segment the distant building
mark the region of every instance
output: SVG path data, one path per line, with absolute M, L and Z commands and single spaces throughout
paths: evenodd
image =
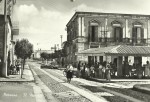
M 94 64 L 96 62 L 101 62 L 106 61 L 115 63 L 117 67 L 117 70 L 121 76 L 122 74 L 122 70 L 121 66 L 123 61 L 127 61 L 132 60 L 132 63 L 136 63 L 136 62 L 140 63 L 145 64 L 147 60 L 150 60 L 149 55 L 149 50 L 150 50 L 148 46 L 150 45 L 150 15 L 130 14 L 109 13 L 87 12 L 76 12 L 67 24 L 67 40 L 65 43 L 64 49 L 66 50 L 67 54 L 65 58 L 65 62 L 70 63 L 75 62 L 73 63 L 77 63 L 80 61 L 88 63 L 90 65 Z M 124 48 L 129 48 L 129 50 L 128 51 L 123 49 Z
M 49 54 L 54 53 L 54 50 L 35 50 L 33 54 L 33 58 L 41 58 L 40 54 L 44 52 L 49 53 Z

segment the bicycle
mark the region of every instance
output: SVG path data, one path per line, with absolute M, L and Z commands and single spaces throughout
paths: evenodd
M 65 68 L 63 71 L 63 74 L 66 78 L 67 71 Z

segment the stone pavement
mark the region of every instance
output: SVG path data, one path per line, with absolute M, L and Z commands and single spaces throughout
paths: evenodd
M 0 77 L 0 102 L 47 102 L 40 87 L 35 84 L 34 82 L 34 78 L 32 73 L 28 65 L 25 65 L 25 67 L 22 78 L 21 78 L 20 74 L 14 75 L 10 75 L 7 77 L 6 78 Z

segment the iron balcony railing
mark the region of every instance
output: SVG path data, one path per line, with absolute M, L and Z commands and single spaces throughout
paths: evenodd
M 116 43 L 114 42 L 121 43 L 134 43 L 141 44 L 139 43 L 146 44 L 147 43 L 147 39 L 141 38 L 135 38 L 137 39 L 133 38 L 99 38 L 99 42 L 102 43 L 110 42 L 111 44 L 111 42 L 114 43 L 112 42 Z
M 17 21 L 13 21 L 12 24 L 12 34 L 15 35 L 19 35 L 19 22 Z

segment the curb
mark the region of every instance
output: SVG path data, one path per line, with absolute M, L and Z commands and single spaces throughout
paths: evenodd
M 33 69 L 31 69 L 35 79 L 36 79 L 35 81 L 35 85 L 36 83 L 38 87 L 40 87 L 44 97 L 44 100 L 47 102 L 60 102 L 57 98 L 53 98 L 55 97 L 51 94 L 54 94 L 52 92 L 41 80 Z M 39 101 L 37 102 L 41 102 L 43 101 Z M 35 77 L 36 77 L 37 78 L 35 78 Z
M 150 89 L 145 87 L 139 86 L 142 84 L 137 84 L 133 86 L 133 90 L 142 92 L 143 93 L 150 94 Z
M 96 81 L 96 82 L 107 83 L 114 83 L 114 81 L 110 81 L 112 80 L 108 81 L 105 79 L 99 80 L 95 78 L 87 78 L 87 80 Z
M 32 82 L 35 82 L 35 77 L 33 72 L 32 69 L 31 69 L 29 64 L 27 64 L 29 69 L 30 69 L 30 70 L 32 74 L 33 79 Z

